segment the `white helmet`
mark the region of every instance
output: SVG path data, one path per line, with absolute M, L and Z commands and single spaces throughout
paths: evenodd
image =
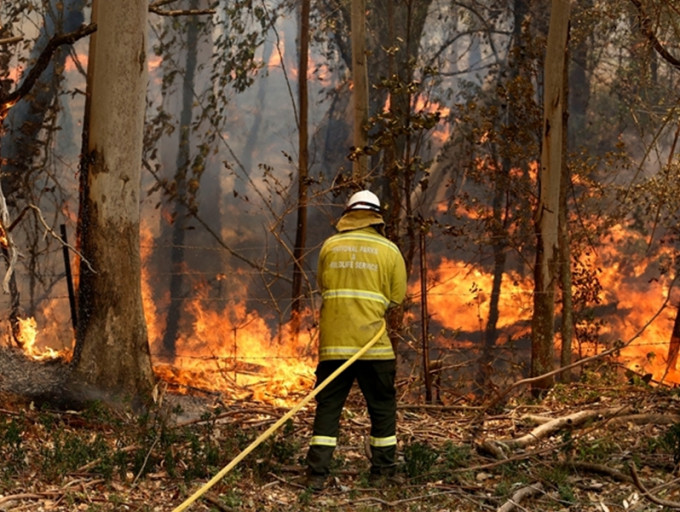
M 380 200 L 375 194 L 368 190 L 363 190 L 353 194 L 350 198 L 347 204 L 346 211 L 355 210 L 371 210 L 380 213 Z

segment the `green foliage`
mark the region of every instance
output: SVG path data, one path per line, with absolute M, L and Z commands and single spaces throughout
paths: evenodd
M 436 462 L 440 455 L 438 452 L 425 443 L 415 442 L 404 446 L 405 471 L 408 476 L 416 481 L 421 477 L 430 472 L 434 463 Z
M 104 461 L 103 467 L 108 477 L 112 474 L 110 463 L 110 448 L 104 437 L 98 433 L 90 438 L 85 438 L 76 432 L 60 428 L 52 436 L 51 443 L 45 443 L 40 450 L 40 464 L 42 472 L 48 481 L 55 481 L 81 467 L 93 462 Z
M 293 436 L 294 430 L 293 422 L 290 419 L 284 426 L 282 431 L 272 438 L 270 445 L 270 452 L 272 461 L 276 463 L 285 464 L 293 463 L 301 451 L 301 447 L 300 440 Z
M 538 473 L 538 477 L 541 481 L 545 482 L 546 486 L 555 488 L 561 500 L 571 504 L 575 501 L 575 496 L 571 485 L 569 481 L 569 472 L 565 467 L 560 465 L 556 466 L 551 465 L 542 467 Z
M 450 441 L 446 441 L 443 447 L 443 451 L 442 458 L 445 463 L 445 467 L 448 469 L 456 469 L 460 467 L 464 467 L 469 461 L 471 454 L 471 450 L 469 445 L 458 445 Z
M 597 438 L 593 439 L 579 438 L 574 441 L 574 450 L 575 456 L 578 460 L 595 463 L 612 464 L 612 454 L 616 454 L 620 453 L 619 447 L 612 439 L 606 438 Z
M 228 509 L 232 509 L 236 510 L 240 508 L 243 504 L 243 499 L 239 489 L 235 487 L 231 487 L 227 492 L 220 495 L 220 502 Z
M 601 395 L 597 388 L 592 386 L 578 385 L 580 386 L 567 385 L 560 383 L 556 383 L 554 387 L 550 390 L 549 395 L 551 399 L 558 403 L 568 404 L 581 403 L 590 403 L 598 401 L 601 397 Z M 586 372 L 583 376 L 589 376 L 591 373 Z
M 650 451 L 660 451 L 668 453 L 672 455 L 674 463 L 677 465 L 680 461 L 680 423 L 674 423 L 668 430 L 658 437 L 654 438 L 649 441 Z
M 529 472 L 524 462 L 518 462 L 512 461 L 499 467 L 501 477 L 498 482 L 495 488 L 496 495 L 506 498 L 511 495 L 517 486 L 523 486 L 530 483 L 529 476 Z
M 96 474 L 108 481 L 118 478 L 124 481 L 142 478 L 153 472 L 164 471 L 174 478 L 181 478 L 187 482 L 211 476 L 246 445 L 250 442 L 250 436 L 237 429 L 225 429 L 217 424 L 217 416 L 208 414 L 199 424 L 180 428 L 172 425 L 168 420 L 167 414 L 154 411 L 133 419 L 117 415 L 103 405 L 90 408 L 77 416 L 61 415 L 41 410 L 36 416 L 37 421 L 23 418 L 0 418 L 0 455 L 4 462 L 0 469 L 0 479 L 19 478 L 29 471 L 41 480 L 56 482 L 77 471 L 85 471 Z M 269 448 L 270 452 L 284 458 L 291 457 L 296 445 L 281 440 Z M 32 459 L 26 458 L 25 437 L 41 440 L 35 449 L 39 456 Z M 237 494 L 228 499 L 235 502 Z
M 188 450 L 184 461 L 187 466 L 184 475 L 185 480 L 209 477 L 219 465 L 222 460 L 222 449 L 218 441 L 213 438 L 212 435 L 203 432 L 203 435 L 186 429 L 184 441 L 188 443 Z
M 0 418 L 0 458 L 3 462 L 0 466 L 0 478 L 8 478 L 18 473 L 24 468 L 24 462 L 25 452 L 22 445 L 22 426 L 20 420 L 13 418 Z

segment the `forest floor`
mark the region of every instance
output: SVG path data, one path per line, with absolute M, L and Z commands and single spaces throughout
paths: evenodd
M 354 389 L 343 414 L 341 437 L 328 487 L 317 494 L 304 487 L 304 461 L 314 410 L 309 405 L 185 508 L 196 511 L 363 511 L 386 510 L 413 511 L 641 511 L 680 510 L 680 478 L 676 469 L 680 456 L 680 391 L 632 381 L 592 375 L 574 384 L 557 386 L 539 402 L 519 394 L 490 410 L 477 405 L 433 406 L 401 403 L 397 414 L 401 483 L 369 486 L 365 439 L 370 425 L 360 393 Z M 222 397 L 209 394 L 189 396 L 165 392 L 162 406 L 140 416 L 96 404 L 79 411 L 57 409 L 47 404 L 37 404 L 7 385 L 8 370 L 0 359 L 0 511 L 174 511 L 288 411 L 283 408 L 248 402 L 225 403 Z

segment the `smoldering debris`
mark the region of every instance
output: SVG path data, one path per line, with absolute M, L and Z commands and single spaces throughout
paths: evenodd
M 68 372 L 68 365 L 63 359 L 34 360 L 27 357 L 18 349 L 11 347 L 0 347 L 0 391 L 12 393 L 30 398 L 45 397 L 54 395 L 64 386 Z

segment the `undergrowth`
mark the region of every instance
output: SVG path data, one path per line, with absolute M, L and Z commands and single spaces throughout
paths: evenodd
M 133 483 L 150 474 L 162 472 L 173 478 L 179 478 L 187 482 L 211 477 L 253 440 L 253 435 L 235 425 L 227 426 L 217 423 L 220 411 L 203 414 L 200 420 L 185 426 L 175 426 L 168 419 L 168 415 L 155 411 L 138 417 L 115 414 L 100 404 L 94 404 L 80 414 L 43 410 L 34 415 L 20 414 L 10 417 L 0 417 L 0 457 L 4 463 L 0 465 L 0 491 L 11 489 L 12 481 L 29 477 L 46 482 L 56 483 L 69 475 L 87 473 L 109 481 L 115 478 Z M 250 470 L 261 473 L 273 465 L 291 462 L 299 449 L 299 443 L 286 437 L 292 427 L 288 424 L 281 434 L 259 447 Z
M 140 416 L 113 411 L 101 404 L 94 405 L 78 413 L 28 408 L 0 418 L 0 496 L 15 492 L 19 483 L 33 481 L 60 486 L 77 477 L 100 479 L 110 488 L 109 503 L 117 500 L 125 504 L 126 489 L 163 479 L 163 485 L 172 488 L 174 499 L 188 495 L 197 484 L 211 478 L 252 442 L 269 423 L 265 420 L 255 426 L 236 421 L 222 410 L 215 409 L 186 424 L 177 425 L 174 420 L 182 411 L 153 410 Z M 427 489 L 485 489 L 484 506 L 496 507 L 510 499 L 517 490 L 527 486 L 540 486 L 542 496 L 549 496 L 556 509 L 578 509 L 585 493 L 579 487 L 585 480 L 576 467 L 603 467 L 625 473 L 630 465 L 652 467 L 670 472 L 680 461 L 680 423 L 646 426 L 644 437 L 624 438 L 626 429 L 609 428 L 605 421 L 576 428 L 567 428 L 525 449 L 507 453 L 507 460 L 499 460 L 480 450 L 477 436 L 464 432 L 457 440 L 413 435 L 399 445 L 399 474 L 406 484 L 379 491 L 392 502 L 427 493 Z M 251 489 L 270 485 L 273 479 L 294 481 L 295 468 L 303 472 L 307 438 L 298 421 L 290 421 L 258 447 L 215 487 L 222 509 L 245 510 L 258 507 Z M 369 487 L 367 462 L 360 465 L 344 450 L 338 450 L 331 471 L 339 485 L 354 493 Z M 582 387 L 557 386 L 547 401 L 564 405 L 570 398 L 579 404 L 591 401 L 595 393 Z M 300 487 L 296 498 L 298 507 L 315 507 L 316 496 Z M 531 427 L 519 423 L 518 430 L 504 435 L 516 438 Z M 657 391 L 674 404 L 676 391 Z M 515 409 L 500 414 L 498 418 L 515 414 L 524 405 L 514 404 Z M 650 390 L 646 397 L 652 404 L 656 401 Z M 347 446 L 352 441 L 341 436 L 341 444 Z M 527 402 L 526 409 L 531 410 L 536 406 Z M 558 408 L 551 415 L 561 415 Z

